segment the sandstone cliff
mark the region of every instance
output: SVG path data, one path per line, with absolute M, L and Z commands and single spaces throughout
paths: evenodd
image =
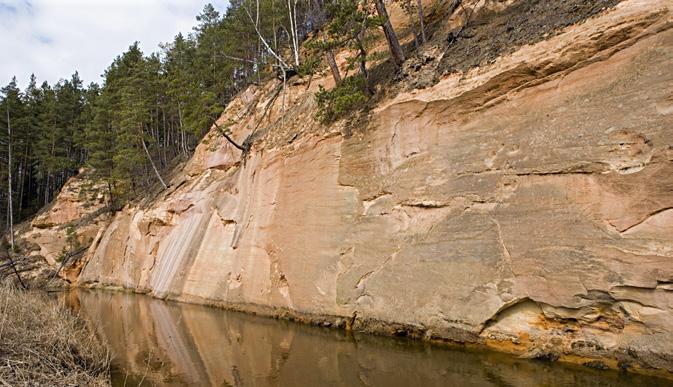
M 162 298 L 211 304 L 370 331 L 479 344 L 527 356 L 582 362 L 647 371 L 673 372 L 673 28 L 671 0 L 625 0 L 610 9 L 465 72 L 450 72 L 416 90 L 411 83 L 400 93 L 383 98 L 364 120 L 345 120 L 327 127 L 316 122 L 313 94 L 329 78 L 295 79 L 280 97 L 275 82 L 249 89 L 227 107 L 219 124 L 228 125 L 239 142 L 254 132 L 255 145 L 245 157 L 213 131 L 199 146 L 183 172 L 172 179 L 170 188 L 149 203 L 125 208 L 112 218 L 93 223 L 86 232 L 93 242 L 82 261 L 85 266 L 75 280 L 79 286 L 124 288 Z M 437 74 L 437 68 L 441 52 L 429 50 L 404 71 Z M 44 228 L 34 237 L 30 240 L 49 251 Z

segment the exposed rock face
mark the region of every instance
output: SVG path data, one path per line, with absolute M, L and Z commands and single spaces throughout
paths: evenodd
M 33 218 L 30 224 L 23 224 L 19 226 L 17 242 L 27 259 L 18 261 L 21 266 L 32 265 L 38 270 L 24 274 L 30 282 L 43 282 L 48 278 L 54 277 L 57 271 L 60 277 L 70 282 L 76 282 L 83 265 L 97 246 L 97 241 L 102 237 L 111 215 L 106 209 L 107 204 L 100 184 L 92 184 L 85 169 L 78 175 L 68 180 L 57 197 L 51 205 Z M 72 228 L 71 241 L 68 241 L 68 227 Z M 73 250 L 73 244 L 81 246 Z M 48 265 L 41 264 L 43 259 Z
M 366 127 L 342 130 L 344 123 L 326 129 L 314 122 L 311 96 L 320 81 L 292 86 L 286 96 L 287 117 L 259 134 L 255 147 L 243 162 L 238 151 L 213 135 L 201 144 L 183 175 L 151 207 L 124 209 L 105 230 L 79 280 L 80 285 L 124 287 L 159 297 L 308 316 L 356 317 L 354 329 L 393 330 L 433 338 L 474 342 L 529 356 L 576 361 L 598 358 L 607 365 L 673 371 L 673 50 L 672 1 L 628 0 L 606 13 L 468 73 L 450 75 L 428 89 L 401 94 L 372 110 Z M 275 85 L 249 90 L 227 108 L 221 122 L 236 121 L 231 130 L 240 141 L 250 134 L 259 119 L 274 121 L 282 113 L 279 100 L 265 113 Z

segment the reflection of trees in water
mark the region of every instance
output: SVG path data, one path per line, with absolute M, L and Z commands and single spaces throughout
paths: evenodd
M 651 385 L 654 380 L 642 377 L 626 377 L 615 372 L 604 372 L 520 359 L 497 353 L 478 353 L 438 347 L 412 341 L 360 335 L 353 337 L 331 329 L 308 326 L 194 305 L 170 303 L 148 297 L 129 294 L 85 291 L 78 293 L 79 299 L 70 297 L 68 303 L 81 305 L 81 313 L 92 321 L 110 344 L 115 355 L 115 377 L 120 384 L 133 385 L 173 385 L 284 386 L 336 385 L 405 386 L 439 386 L 452 385 L 471 386 L 550 385 L 634 386 Z

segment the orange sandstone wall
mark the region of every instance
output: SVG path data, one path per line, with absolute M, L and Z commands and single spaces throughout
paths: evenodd
M 171 182 L 171 187 L 148 207 L 124 209 L 101 234 L 78 281 L 81 286 L 123 287 L 159 297 L 312 316 L 351 316 L 356 312 L 355 328 L 377 330 L 389 326 L 434 338 L 480 343 L 521 354 L 565 359 L 598 358 L 612 366 L 654 368 L 673 372 L 673 47 L 672 1 L 627 0 L 608 12 L 466 74 L 449 75 L 432 87 L 400 94 L 377 105 L 365 126 L 347 129 L 347 121 L 327 128 L 315 123 L 312 94 L 324 79 L 295 81 L 284 97 L 285 107 L 271 97 L 276 84 L 251 88 L 228 107 L 221 120 L 242 141 L 261 119 L 276 123 L 260 134 L 250 154 L 242 161 L 238 151 L 213 134 L 200 145 L 185 171 Z

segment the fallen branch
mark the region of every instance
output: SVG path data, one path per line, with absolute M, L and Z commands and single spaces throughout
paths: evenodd
M 18 270 L 16 266 L 17 261 L 16 261 L 10 256 L 8 256 L 8 262 L 4 263 L 5 264 L 0 265 L 0 271 L 4 271 L 8 269 L 11 269 L 12 274 L 14 274 L 17 278 L 19 282 L 23 289 L 27 289 L 26 285 L 19 274 L 23 271 L 22 270 Z
M 218 133 L 222 134 L 225 139 L 235 147 L 243 152 L 246 152 L 247 150 L 246 148 L 240 145 L 233 140 L 226 132 L 227 131 L 223 129 L 216 123 L 218 122 L 214 122 L 214 124 L 218 132 Z
M 282 67 L 287 68 L 291 67 L 286 64 L 286 63 L 270 46 L 264 38 L 260 31 L 259 31 L 257 23 L 253 19 L 249 11 L 246 6 L 242 6 L 242 7 L 252 23 L 253 23 L 256 32 L 258 36 L 268 52 L 275 58 Z
M 164 189 L 168 188 L 166 184 L 160 174 L 154 163 L 146 145 L 144 139 L 141 139 L 141 142 L 147 156 L 156 175 L 158 179 L 162 185 Z
M 75 251 L 70 253 L 63 258 L 61 262 L 61 264 L 57 270 L 52 276 L 52 278 L 55 278 L 60 272 L 62 268 L 66 265 L 69 260 L 69 259 L 82 253 L 87 250 L 90 246 L 85 246 Z
M 229 55 L 225 53 L 220 53 L 220 55 L 227 59 L 235 60 L 237 61 L 255 64 L 257 64 L 257 62 L 255 61 L 243 58 L 241 58 Z

